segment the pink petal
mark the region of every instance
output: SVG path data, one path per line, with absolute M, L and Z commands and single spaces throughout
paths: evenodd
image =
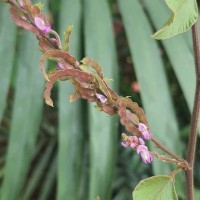
M 63 70 L 65 69 L 65 67 L 63 63 L 60 62 L 59 61 L 57 65 L 58 69 Z
M 145 145 L 145 143 L 143 139 L 141 138 L 139 138 L 139 141 L 140 145 Z
M 49 24 L 45 24 L 45 21 L 42 19 L 38 17 L 36 17 L 34 18 L 35 24 L 39 30 L 40 29 L 43 33 L 48 33 L 51 29 L 51 25 Z
M 126 148 L 130 145 L 129 144 L 125 142 L 121 142 L 121 145 Z
M 134 148 L 138 145 L 135 143 L 131 143 L 130 146 L 131 148 L 136 149 Z
M 129 137 L 132 142 L 138 143 L 138 138 L 135 136 L 131 136 Z
M 97 93 L 96 95 L 99 100 L 103 103 L 105 103 L 107 100 L 107 98 L 103 95 Z
M 153 157 L 151 153 L 149 151 L 147 147 L 143 145 L 139 145 L 137 149 L 137 153 L 140 154 L 141 158 L 142 158 L 143 162 L 147 164 L 152 162 L 153 161 Z
M 151 133 L 152 132 L 148 131 L 147 126 L 142 123 L 139 123 L 138 128 L 142 135 L 143 139 L 148 140 L 151 138 Z
M 153 161 L 153 157 L 151 153 L 149 151 L 145 151 L 140 154 L 140 155 L 143 161 L 143 162 L 147 164 L 152 162 Z
M 51 25 L 49 24 L 48 23 L 43 31 L 45 33 L 49 33 L 51 30 Z
M 141 132 L 144 139 L 149 140 L 151 137 L 151 132 L 149 131 L 144 131 L 142 132 Z
M 147 130 L 147 126 L 145 124 L 141 123 L 139 123 L 138 128 L 140 132 L 145 131 Z
M 19 3 L 21 8 L 25 8 L 25 2 L 24 4 L 23 0 L 19 0 Z
M 145 151 L 149 149 L 144 145 L 139 145 L 137 149 L 137 153 L 139 154 L 143 151 Z

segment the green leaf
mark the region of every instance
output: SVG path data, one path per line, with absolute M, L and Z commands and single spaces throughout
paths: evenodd
M 0 4 L 0 28 L 0 57 L 0 96 L 1 94 L 0 101 L 0 124 L 1 122 L 4 110 L 6 106 L 6 102 L 10 81 L 11 76 L 12 68 L 14 64 L 15 49 L 16 41 L 16 26 L 11 19 L 9 11 L 9 5 L 1 3 Z M 9 29 L 9 34 L 8 32 Z
M 191 26 L 197 21 L 198 15 L 198 10 L 196 0 L 166 0 L 166 3 L 171 11 L 172 11 L 172 15 L 171 16 L 162 28 L 156 32 L 153 36 L 153 38 L 158 39 L 167 39 L 176 35 L 180 33 L 182 33 L 190 29 Z M 159 18 L 159 15 L 156 16 Z
M 178 200 L 174 186 L 174 182 L 172 178 L 169 176 L 154 176 L 143 180 L 138 184 L 133 192 L 133 199 L 136 200 L 147 200 L 145 199 L 152 200 L 159 200 L 157 199 L 164 200 Z
M 5 171 L 3 184 L 1 194 L 1 198 L 2 200 L 6 199 L 13 200 L 17 200 L 22 186 L 35 149 L 35 144 L 37 136 L 41 118 L 43 103 L 44 80 L 43 79 L 39 67 L 39 63 L 40 55 L 38 45 L 36 40 L 32 34 L 26 31 L 22 33 L 22 39 L 20 41 L 17 65 L 18 69 L 17 73 L 16 82 L 15 99 L 14 99 L 12 120 L 10 133 L 9 138 L 9 144 L 7 154 Z
M 102 199 L 110 199 L 112 178 L 113 176 L 113 168 L 115 164 L 116 150 L 118 130 L 117 127 L 117 122 L 115 117 L 110 117 L 105 115 L 105 113 L 99 112 L 96 111 L 93 105 L 89 105 L 89 120 L 90 142 L 90 170 L 89 175 L 90 179 L 89 184 L 89 195 L 88 199 L 95 199 L 98 194 Z M 85 47 L 86 56 L 98 61 L 103 68 L 103 71 L 106 77 L 114 79 L 110 86 L 116 90 L 118 86 L 118 79 L 117 75 L 118 71 L 116 55 L 116 51 L 114 42 L 114 38 L 112 30 L 112 19 L 109 10 L 108 0 L 85 0 L 84 3 L 84 25 Z
M 82 121 L 82 114 L 81 116 L 82 106 L 81 101 L 77 101 L 70 104 L 69 97 L 73 92 L 74 94 L 74 89 L 69 82 L 60 82 L 59 85 L 59 133 L 58 137 L 59 141 L 58 152 L 58 185 L 56 197 L 57 200 L 64 200 L 78 199 L 78 195 L 77 188 L 79 188 L 83 156 L 84 132 Z M 62 38 L 64 38 L 64 33 L 67 26 L 72 25 L 74 26 L 74 31 L 70 34 L 69 49 L 70 54 L 74 55 L 80 59 L 81 47 L 81 8 L 81 0 L 73 0 L 73 4 L 71 0 L 62 0 L 60 5 L 60 9 L 59 28 Z
M 191 48 L 189 46 L 185 36 L 186 32 L 176 37 L 166 41 L 167 40 L 162 40 L 162 45 L 163 45 L 171 64 L 179 83 L 182 90 L 188 106 L 190 111 L 191 112 L 192 112 L 194 100 L 195 86 L 195 72 L 194 59 Z M 144 7 L 145 7 L 150 18 L 153 24 L 157 29 L 168 14 L 168 11 L 165 6 L 163 2 L 159 0 L 155 0 L 151 2 L 148 0 L 144 0 Z M 159 14 L 159 18 L 158 19 L 157 14 Z
M 31 199 L 31 196 L 37 187 L 37 185 L 38 185 L 42 175 L 43 175 L 44 171 L 47 166 L 49 162 L 50 157 L 51 157 L 55 146 L 54 141 L 52 144 L 51 142 L 47 148 L 43 150 L 43 154 L 39 160 L 37 165 L 31 175 L 29 179 L 29 181 L 26 187 L 24 194 L 22 198 L 24 200 Z
M 53 185 L 54 184 L 56 179 L 57 165 L 57 158 L 55 155 L 52 162 L 45 178 L 44 183 L 41 189 L 40 195 L 38 199 L 41 200 L 47 200 L 50 193 L 51 193 Z

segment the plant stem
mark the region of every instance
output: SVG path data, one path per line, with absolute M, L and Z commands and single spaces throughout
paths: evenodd
M 192 116 L 191 119 L 191 125 L 189 138 L 188 147 L 188 151 L 187 160 L 189 164 L 189 169 L 185 172 L 186 180 L 186 186 L 187 196 L 187 200 L 193 200 L 194 198 L 194 188 L 193 173 L 195 154 L 196 146 L 197 134 L 197 130 L 198 120 L 200 105 L 200 49 L 199 44 L 198 31 L 197 22 L 193 25 L 192 30 L 193 46 L 195 62 L 196 80 L 196 87 L 194 103 Z
M 154 144 L 155 144 L 156 148 L 162 149 L 161 150 L 169 155 L 173 158 L 177 160 L 177 161 L 186 162 L 186 166 L 187 164 L 186 160 L 185 160 L 181 157 L 179 156 L 175 153 L 171 151 L 166 147 L 157 139 L 156 139 L 153 135 L 151 139 Z

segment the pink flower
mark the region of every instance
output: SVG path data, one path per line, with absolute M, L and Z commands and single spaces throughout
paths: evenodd
M 97 93 L 96 96 L 102 103 L 106 103 L 107 99 L 105 96 Z
M 151 132 L 148 130 L 146 125 L 142 123 L 139 123 L 138 128 L 142 135 L 143 139 L 149 140 L 151 137 Z
M 138 138 L 135 136 L 127 136 L 127 137 L 126 141 L 122 142 L 121 143 L 122 146 L 126 148 L 129 147 L 133 149 L 135 149 L 138 145 Z
M 143 162 L 147 164 L 152 162 L 153 161 L 153 157 L 151 153 L 150 153 L 148 149 L 145 145 L 145 143 L 143 139 L 141 138 L 139 138 L 135 136 L 128 136 L 124 133 L 122 133 L 122 137 L 124 141 L 122 142 L 121 143 L 122 146 L 126 148 L 130 147 L 131 148 L 136 150 L 139 155 L 140 155 L 142 160 L 143 160 Z
M 141 145 L 145 145 L 145 143 L 143 139 L 141 138 L 139 138 L 139 144 Z
M 142 158 L 143 162 L 147 164 L 152 162 L 153 161 L 153 157 L 151 153 L 149 152 L 148 148 L 144 145 L 139 145 L 137 149 L 137 153 L 140 154 L 141 158 Z
M 25 8 L 25 2 L 24 4 L 23 0 L 19 0 L 19 4 L 21 8 Z
M 51 28 L 51 25 L 43 19 L 40 17 L 38 16 L 34 18 L 35 24 L 39 30 L 40 29 L 43 33 L 47 33 L 50 32 Z

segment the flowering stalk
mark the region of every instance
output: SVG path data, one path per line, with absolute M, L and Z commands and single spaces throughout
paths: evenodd
M 129 136 L 122 134 L 123 139 L 122 146 L 131 148 L 139 154 L 144 163 L 151 163 L 153 160 L 153 155 L 155 155 L 163 161 L 166 162 L 178 163 L 184 170 L 188 166 L 186 161 L 174 153 L 171 152 L 153 137 L 150 131 L 148 122 L 143 110 L 134 102 L 132 102 L 130 98 L 124 98 L 117 95 L 108 85 L 108 80 L 103 76 L 102 68 L 97 61 L 95 61 L 89 58 L 85 58 L 80 62 L 68 53 L 68 47 L 69 37 L 72 31 L 72 27 L 68 28 L 65 35 L 65 43 L 62 48 L 59 35 L 52 29 L 50 24 L 43 13 L 40 4 L 32 5 L 31 0 L 8 0 L 7 2 L 11 4 L 10 12 L 15 23 L 19 26 L 30 31 L 35 34 L 39 42 L 39 45 L 43 55 L 40 62 L 41 71 L 47 82 L 44 96 L 46 104 L 53 106 L 53 102 L 50 95 L 53 84 L 58 80 L 69 80 L 75 89 L 75 93 L 70 96 L 70 102 L 74 101 L 79 98 L 85 99 L 91 102 L 95 102 L 97 110 L 102 111 L 110 115 L 119 114 L 121 124 L 125 126 L 125 129 L 133 136 Z M 157 148 L 159 148 L 173 158 L 174 161 L 150 152 L 145 144 L 144 140 L 148 140 L 153 141 Z M 48 74 L 45 69 L 45 62 L 49 59 L 57 62 L 57 66 L 54 74 Z M 50 37 L 51 33 L 54 37 Z

